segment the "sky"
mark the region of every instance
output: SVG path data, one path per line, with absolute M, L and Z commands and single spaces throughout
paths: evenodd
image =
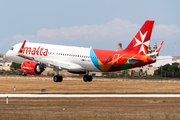
M 155 22 L 151 38 L 150 44 L 152 49 L 155 42 L 159 45 L 164 40 L 164 44 L 159 54 L 163 56 L 167 55 L 176 56 L 180 56 L 180 35 L 180 0 L 0 0 L 0 53 L 5 54 L 12 46 L 25 40 L 32 42 L 54 44 L 84 47 L 89 47 L 101 49 L 115 50 L 120 41 L 125 49 L 139 30 L 146 20 L 155 20 Z

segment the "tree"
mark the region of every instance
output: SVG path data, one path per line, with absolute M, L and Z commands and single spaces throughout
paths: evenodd
M 21 69 L 21 64 L 13 62 L 12 63 L 10 67 L 11 70 L 14 70 Z
M 161 77 L 179 77 L 180 79 L 180 70 L 179 63 L 172 63 L 172 65 L 168 64 L 165 65 L 160 67 L 160 68 L 154 71 L 154 75 L 162 76 L 161 75 L 163 76 Z

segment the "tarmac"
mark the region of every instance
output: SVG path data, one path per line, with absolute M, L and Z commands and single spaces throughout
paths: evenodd
M 89 94 L 85 93 L 86 94 L 80 93 L 1 93 L 0 96 L 1 98 L 6 97 L 12 97 L 29 98 L 115 98 L 113 97 L 118 98 L 180 98 L 180 93 L 108 93 L 110 94 L 104 93 L 87 93 Z

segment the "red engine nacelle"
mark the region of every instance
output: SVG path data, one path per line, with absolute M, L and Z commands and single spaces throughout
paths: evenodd
M 26 74 L 39 75 L 44 71 L 44 69 L 39 63 L 32 61 L 24 61 L 21 66 L 22 72 Z

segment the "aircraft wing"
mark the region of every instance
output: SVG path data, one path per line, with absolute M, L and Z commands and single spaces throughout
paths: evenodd
M 72 70 L 79 70 L 81 71 L 86 70 L 84 68 L 77 64 L 69 62 L 62 61 L 58 59 L 50 58 L 52 59 L 48 58 L 43 58 L 41 59 L 40 57 L 39 59 L 35 59 L 38 61 L 42 63 L 46 63 L 48 67 L 49 66 L 55 66 L 59 68 L 59 69 Z
M 124 57 L 122 58 L 127 59 L 130 64 L 136 64 L 138 62 L 143 61 L 135 58 L 128 58 Z
M 23 54 L 23 50 L 26 42 L 26 40 L 25 40 L 22 45 L 20 49 L 21 50 L 19 50 L 17 55 L 20 57 L 33 61 L 34 61 L 41 64 L 42 65 L 44 66 L 42 67 L 58 67 L 59 69 L 74 70 L 74 69 L 77 70 L 84 70 L 84 68 L 77 64 L 68 62 L 62 61 L 58 59 L 58 60 L 54 58 L 37 58 L 26 55 Z
M 146 54 L 146 56 L 150 56 L 157 55 L 159 52 L 164 42 L 163 40 L 160 45 L 155 52 L 148 54 Z

